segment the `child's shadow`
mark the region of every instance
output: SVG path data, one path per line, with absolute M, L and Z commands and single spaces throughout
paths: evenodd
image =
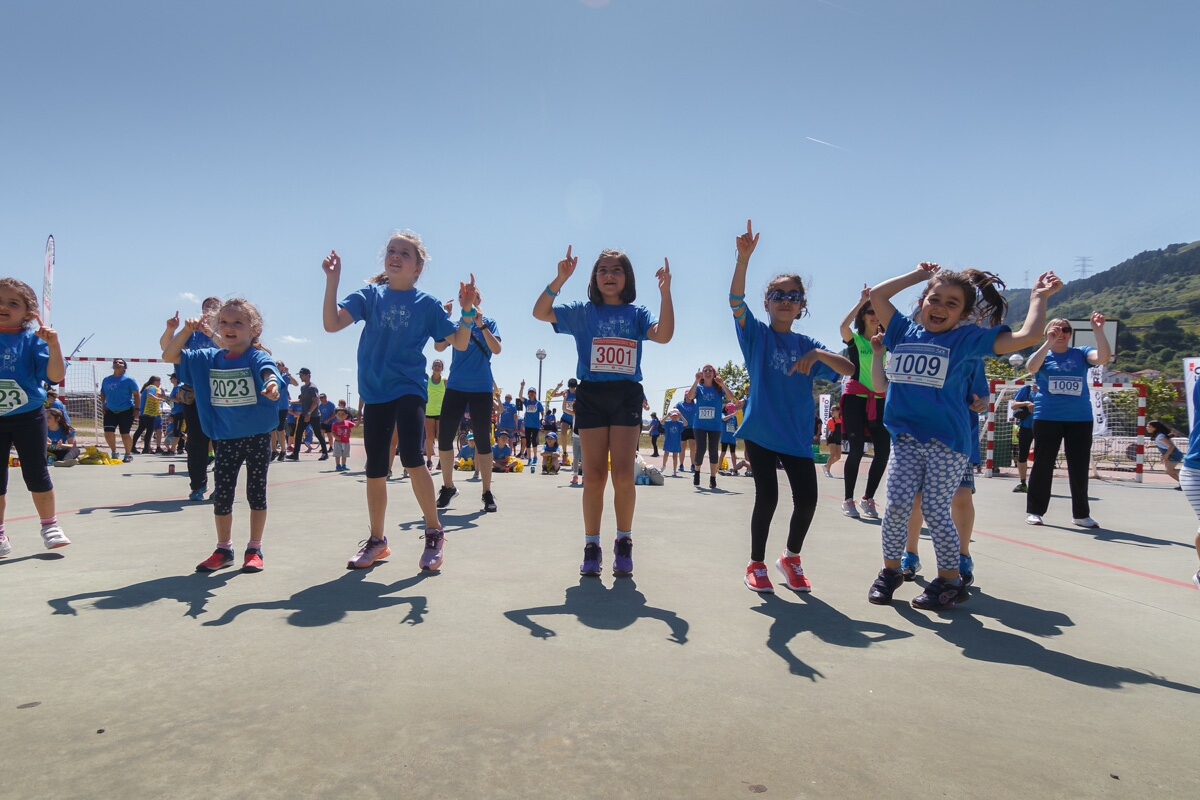
M 640 618 L 656 619 L 665 623 L 671 631 L 670 641 L 680 644 L 686 644 L 689 623 L 674 612 L 648 606 L 644 594 L 638 591 L 632 579 L 620 579 L 614 582 L 612 589 L 607 589 L 601 581 L 591 577 L 581 577 L 578 585 L 566 589 L 564 603 L 560 605 L 535 607 L 504 612 L 504 616 L 511 621 L 529 629 L 531 636 L 546 639 L 556 636 L 556 631 L 531 620 L 533 616 L 556 615 L 571 615 L 588 627 L 601 630 L 619 630 L 629 627 Z
M 70 604 L 77 601 L 95 599 L 94 607 L 101 609 L 125 609 L 141 607 L 162 600 L 174 600 L 189 606 L 184 615 L 196 618 L 204 612 L 208 599 L 214 596 L 212 590 L 224 586 L 233 576 L 241 574 L 232 570 L 212 574 L 194 573 L 164 577 L 116 589 L 83 593 L 66 597 L 52 599 L 47 602 L 54 610 L 54 614 L 76 615 L 78 611 Z
M 240 604 L 227 610 L 218 619 L 205 622 L 205 626 L 227 625 L 242 613 L 252 610 L 289 610 L 293 612 L 287 619 L 288 624 L 301 627 L 312 627 L 326 625 L 341 621 L 352 611 L 372 611 L 399 605 L 410 605 L 410 610 L 400 624 L 416 625 L 421 623 L 427 610 L 427 598 L 423 596 L 402 597 L 389 595 L 411 587 L 433 574 L 425 571 L 415 576 L 386 585 L 365 580 L 368 570 L 357 569 L 349 571 L 329 582 L 300 590 L 287 599 L 278 601 Z
M 965 658 L 1015 666 L 1030 667 L 1051 676 L 1076 683 L 1100 688 L 1120 689 L 1126 684 L 1149 684 L 1200 695 L 1200 688 L 1176 682 L 1145 672 L 1095 662 L 1047 649 L 1037 642 L 1017 634 L 989 629 L 964 605 L 938 617 L 932 617 L 905 604 L 897 610 L 915 626 L 929 630 L 960 649 Z M 997 600 L 973 591 L 970 606 L 985 616 L 992 616 L 1003 623 L 1021 629 L 1030 629 L 1035 635 L 1057 635 L 1061 632 L 1056 618 L 1065 616 L 1009 601 L 998 601 L 1002 606 L 995 608 Z
M 30 555 L 13 558 L 6 558 L 0 561 L 0 566 L 9 565 L 29 560 L 45 561 L 62 560 L 66 556 L 60 552 L 50 552 L 48 553 L 35 553 Z
M 443 510 L 440 514 L 445 532 L 460 532 L 479 527 L 475 521 L 486 514 L 482 508 L 475 512 L 465 513 L 449 513 Z M 425 530 L 424 518 L 420 518 L 400 523 L 398 527 L 402 530 L 409 531 L 415 530 L 420 531 L 422 537 Z
M 162 500 L 141 501 L 122 505 L 111 505 L 82 508 L 76 513 L 83 515 L 87 515 L 102 511 L 112 512 L 114 516 L 131 516 L 157 513 L 178 512 L 189 506 L 199 505 L 183 496 L 180 497 Z
M 804 631 L 808 631 L 824 642 L 843 647 L 865 648 L 880 642 L 911 637 L 913 634 L 883 624 L 853 619 L 810 594 L 802 594 L 803 604 L 789 603 L 773 594 L 763 594 L 761 604 L 751 610 L 774 619 L 768 634 L 767 647 L 788 663 L 791 674 L 804 676 L 815 682 L 816 677 L 826 677 L 794 655 L 788 645 L 791 640 Z

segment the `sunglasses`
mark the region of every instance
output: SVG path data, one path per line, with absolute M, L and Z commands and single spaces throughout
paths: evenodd
M 801 302 L 805 296 L 803 292 L 794 290 L 786 293 L 781 290 L 773 290 L 767 294 L 767 301 L 778 302 L 785 301 L 793 303 Z
M 875 315 L 874 309 L 870 308 L 866 308 L 861 312 L 865 315 Z

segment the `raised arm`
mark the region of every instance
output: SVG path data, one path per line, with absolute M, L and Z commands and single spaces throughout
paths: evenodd
M 557 319 L 553 307 L 554 300 L 561 291 L 562 287 L 573 274 L 578 262 L 578 257 L 571 257 L 572 247 L 569 245 L 564 259 L 558 262 L 556 276 L 539 295 L 533 310 L 534 318 L 545 322 L 556 323 Z
M 1105 316 L 1097 311 L 1091 315 L 1091 325 L 1096 341 L 1096 347 L 1087 357 L 1088 363 L 1093 366 L 1107 364 L 1111 356 L 1111 348 L 1104 331 Z
M 856 320 L 858 312 L 866 303 L 870 302 L 870 287 L 864 284 L 859 301 L 852 307 L 842 321 L 839 328 L 843 343 L 853 341 L 853 332 L 852 325 Z
M 199 320 L 194 318 L 188 318 L 162 351 L 162 358 L 166 363 L 179 364 L 181 360 L 181 354 L 191 334 L 199 329 Z
M 671 277 L 668 258 L 664 258 L 664 265 L 655 273 L 661 296 L 660 309 L 657 322 L 648 329 L 647 338 L 657 343 L 666 344 L 672 339 L 674 331 L 674 318 L 673 303 L 670 291 Z
M 1002 332 L 996 338 L 992 352 L 998 355 L 1012 352 L 1032 346 L 1041 338 L 1045 329 L 1048 298 L 1062 288 L 1062 281 L 1050 271 L 1040 275 L 1033 288 L 1028 312 L 1022 328 L 1015 333 Z M 1039 369 L 1045 357 L 1044 352 L 1038 363 Z M 1037 371 L 1030 366 L 1030 372 Z
M 695 399 L 697 389 L 702 377 L 702 373 L 698 371 L 696 372 L 694 381 L 692 385 L 685 394 L 685 402 L 693 402 Z
M 178 327 L 180 323 L 180 319 L 178 309 L 174 316 L 166 321 L 166 326 L 164 332 L 160 337 L 160 351 L 165 350 Z
M 883 344 L 884 333 L 881 329 L 870 339 L 873 355 L 871 373 L 872 386 L 875 392 L 880 393 L 886 392 L 888 384 L 885 366 L 887 352 Z
M 939 268 L 938 264 L 930 262 L 921 262 L 916 269 L 910 272 L 887 280 L 871 288 L 869 294 L 872 305 L 879 323 L 885 327 L 890 326 L 891 319 L 896 310 L 891 300 L 897 293 L 928 280 Z
M 326 278 L 326 287 L 324 296 L 322 313 L 324 329 L 328 332 L 337 332 L 353 324 L 354 320 L 348 311 L 338 305 L 337 300 L 338 287 L 340 280 L 341 260 L 336 251 L 331 251 L 330 255 L 325 258 L 322 263 L 322 268 Z
M 733 275 L 731 281 L 729 295 L 729 304 L 738 325 L 744 328 L 747 314 L 747 308 L 745 302 L 746 274 L 750 257 L 756 247 L 760 235 L 752 232 L 752 221 L 748 219 L 746 233 L 738 236 L 736 240 L 737 258 Z
M 455 332 L 444 340 L 453 346 L 455 350 L 462 351 L 466 350 L 470 343 L 471 330 L 477 318 L 478 312 L 474 305 L 477 294 L 474 275 L 470 274 L 470 283 L 460 283 L 459 302 L 461 309 L 461 316 L 459 325 Z
M 48 360 L 46 368 L 46 377 L 49 382 L 56 384 L 61 382 L 65 377 L 65 364 L 57 332 L 53 329 L 45 326 L 38 315 L 34 315 L 39 327 L 34 334 L 40 339 L 46 342 L 48 347 Z

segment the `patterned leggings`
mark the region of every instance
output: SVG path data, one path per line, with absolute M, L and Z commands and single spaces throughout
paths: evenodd
M 222 440 L 213 440 L 215 460 L 213 473 L 215 486 L 212 496 L 215 516 L 231 515 L 238 473 L 243 462 L 247 465 L 247 476 L 246 496 L 251 510 L 266 510 L 267 471 L 271 453 L 271 433 L 264 433 L 242 438 Z
M 922 492 L 922 513 L 930 530 L 939 570 L 958 570 L 961 541 L 950 512 L 952 498 L 960 483 L 968 464 L 969 455 L 951 450 L 948 446 L 935 440 L 922 444 L 909 434 L 902 434 L 894 439 L 887 475 L 887 502 L 882 524 L 882 540 L 883 558 L 898 561 L 904 552 L 907 534 L 907 524 L 912 512 L 915 495 Z

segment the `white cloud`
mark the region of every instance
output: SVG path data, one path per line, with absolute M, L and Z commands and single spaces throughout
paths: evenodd
M 200 304 L 200 298 L 194 294 L 190 292 L 184 292 L 179 295 L 180 299 L 181 298 L 189 301 L 196 304 Z
M 285 335 L 281 337 L 278 337 L 277 341 L 288 344 L 300 344 L 307 343 L 310 341 L 305 338 L 296 337 L 289 335 Z
M 337 372 L 344 372 L 351 373 L 356 372 L 356 369 L 352 368 L 338 368 Z

